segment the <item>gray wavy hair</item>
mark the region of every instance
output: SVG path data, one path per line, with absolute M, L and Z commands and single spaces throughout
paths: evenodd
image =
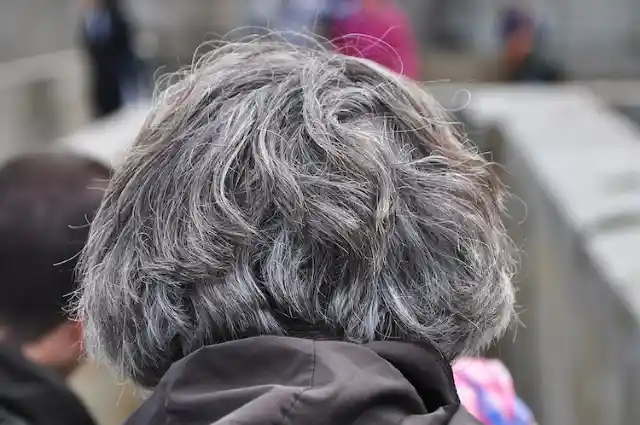
M 449 359 L 485 346 L 500 335 L 513 317 L 512 249 L 501 220 L 503 189 L 487 162 L 456 133 L 446 115 L 418 85 L 362 59 L 350 58 L 329 51 L 264 41 L 227 44 L 207 54 L 156 98 L 155 106 L 129 157 L 114 175 L 93 225 L 80 268 L 82 283 L 76 310 L 85 327 L 88 351 L 143 386 L 154 387 L 172 363 L 203 346 L 241 338 L 268 334 L 330 337 L 358 343 L 382 339 L 429 340 Z

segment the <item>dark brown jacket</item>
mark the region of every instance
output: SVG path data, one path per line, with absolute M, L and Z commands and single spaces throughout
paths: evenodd
M 280 337 L 257 337 L 203 348 L 173 365 L 149 399 L 128 421 L 126 425 L 231 425 L 285 425 L 474 425 L 478 424 L 461 406 L 455 390 L 451 367 L 430 345 L 396 342 L 378 342 L 362 346 L 343 342 L 310 340 Z

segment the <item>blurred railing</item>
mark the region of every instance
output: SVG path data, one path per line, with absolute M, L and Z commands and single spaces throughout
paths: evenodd
M 86 79 L 81 55 L 74 51 L 64 51 L 8 62 L 0 63 L 0 130 L 2 134 L 0 141 L 0 160 L 18 152 L 35 148 L 44 143 L 50 142 L 56 138 L 74 131 L 88 122 L 89 117 L 86 99 Z
M 463 92 L 451 87 L 433 87 L 438 98 L 452 106 L 453 93 L 459 93 L 455 104 L 466 98 L 462 116 L 472 137 L 482 148 L 490 151 L 497 162 L 503 165 L 503 177 L 515 195 L 509 206 L 509 225 L 512 236 L 522 251 L 520 272 L 517 281 L 522 324 L 516 333 L 504 339 L 496 351 L 512 369 L 519 390 L 537 413 L 540 423 L 569 425 L 604 424 L 618 425 L 640 423 L 640 325 L 640 264 L 637 259 L 640 234 L 640 131 L 627 119 L 610 108 L 607 102 L 580 88 L 474 88 Z

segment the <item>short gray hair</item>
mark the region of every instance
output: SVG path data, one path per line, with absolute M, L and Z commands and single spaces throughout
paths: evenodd
M 501 219 L 503 188 L 488 164 L 456 131 L 446 115 L 419 85 L 363 59 L 350 58 L 318 48 L 302 48 L 276 42 L 252 41 L 224 45 L 208 53 L 155 98 L 155 106 L 129 157 L 114 175 L 91 230 L 90 239 L 81 262 L 82 287 L 76 310 L 85 327 L 88 352 L 144 386 L 154 386 L 172 363 L 203 346 L 257 335 L 319 335 L 359 343 L 380 339 L 429 340 L 449 359 L 484 347 L 502 333 L 513 317 L 512 250 Z

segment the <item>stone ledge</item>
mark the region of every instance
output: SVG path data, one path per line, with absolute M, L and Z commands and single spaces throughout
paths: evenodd
M 430 89 L 438 98 L 462 117 L 472 137 L 484 148 L 490 148 L 494 156 L 504 167 L 503 177 L 517 197 L 509 203 L 509 229 L 517 245 L 523 249 L 521 271 L 516 280 L 524 325 L 518 330 L 514 345 L 506 338 L 498 350 L 514 373 L 519 390 L 537 414 L 540 423 L 560 423 L 568 425 L 591 423 L 623 424 L 640 423 L 640 409 L 636 400 L 640 398 L 640 265 L 637 259 L 640 231 L 640 130 L 627 119 L 609 107 L 609 102 L 622 99 L 632 105 L 632 91 L 608 90 L 609 98 L 598 98 L 585 86 L 506 87 L 492 86 L 445 87 L 436 84 Z
M 97 159 L 113 167 L 117 167 L 133 144 L 138 133 L 145 121 L 149 112 L 149 105 L 145 102 L 134 105 L 130 105 L 111 117 L 90 124 L 68 136 L 60 139 L 58 143 L 59 147 L 79 152 Z
M 8 62 L 0 63 L 0 127 L 3 131 L 3 138 L 1 142 L 0 159 L 27 150 L 41 148 L 50 144 L 62 135 L 71 133 L 89 121 L 85 83 L 86 79 L 84 65 L 81 55 L 75 51 L 64 51 Z

